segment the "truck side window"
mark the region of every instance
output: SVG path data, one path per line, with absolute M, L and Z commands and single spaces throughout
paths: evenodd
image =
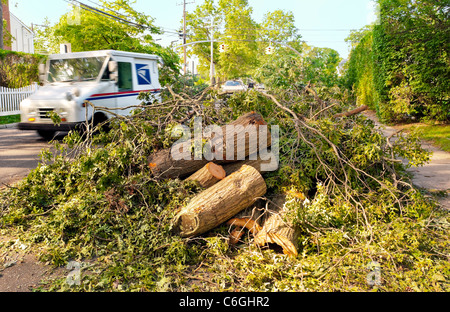
M 107 66 L 106 68 L 101 79 L 101 81 L 109 81 L 110 79 L 110 72 Z
M 132 91 L 133 89 L 132 74 L 132 64 L 130 63 L 122 62 L 118 62 L 118 72 L 119 76 L 118 83 L 118 87 L 119 91 Z

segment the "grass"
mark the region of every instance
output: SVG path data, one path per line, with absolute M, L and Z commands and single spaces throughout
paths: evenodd
M 416 127 L 420 132 L 420 137 L 425 140 L 428 140 L 434 143 L 438 147 L 445 151 L 450 152 L 450 125 L 423 125 Z
M 0 125 L 7 124 L 15 123 L 20 122 L 20 115 L 18 114 L 16 115 L 0 116 Z

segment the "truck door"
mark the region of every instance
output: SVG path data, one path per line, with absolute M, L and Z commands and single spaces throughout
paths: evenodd
M 116 104 L 118 108 L 121 108 L 136 104 L 134 99 L 135 97 L 133 85 L 133 64 L 130 62 L 118 62 L 118 92 L 116 100 Z M 131 112 L 131 108 L 127 110 L 117 110 L 116 113 L 120 115 L 127 115 Z

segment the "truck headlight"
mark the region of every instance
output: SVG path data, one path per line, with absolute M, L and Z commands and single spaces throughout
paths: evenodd
M 71 92 L 67 91 L 69 92 L 66 92 L 65 96 L 67 101 L 72 101 L 74 97 L 74 96 Z
M 72 93 L 75 97 L 79 97 L 81 93 L 80 89 L 78 88 L 74 88 L 73 90 L 72 88 Z

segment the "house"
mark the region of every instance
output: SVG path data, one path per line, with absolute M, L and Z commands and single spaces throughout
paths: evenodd
M 11 30 L 10 32 L 13 38 L 11 50 L 14 51 L 29 53 L 34 53 L 34 36 L 35 38 L 34 32 L 14 15 L 11 12 L 10 15 Z
M 17 17 L 9 11 L 8 1 L 6 1 L 6 4 L 3 4 L 3 18 L 6 22 L 7 26 L 6 29 L 12 36 L 12 42 L 11 46 L 5 46 L 4 49 L 9 50 L 20 52 L 30 53 L 34 53 L 34 32 Z

